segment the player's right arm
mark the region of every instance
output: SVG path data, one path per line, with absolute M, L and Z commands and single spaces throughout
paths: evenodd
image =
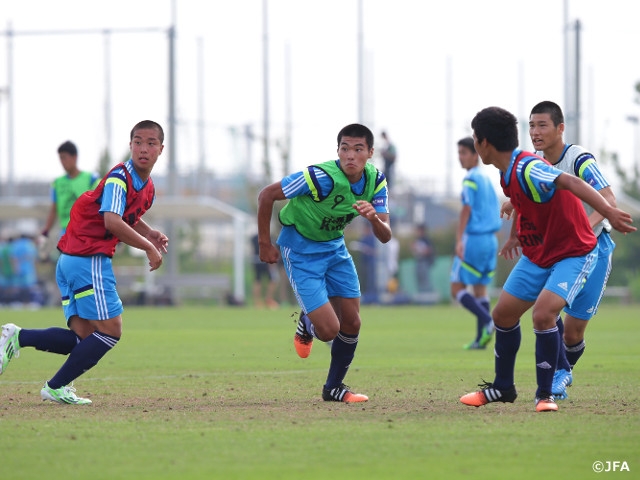
M 462 241 L 462 238 L 471 215 L 471 206 L 467 204 L 463 206 L 459 216 L 458 226 L 456 232 L 456 240 L 455 253 L 460 259 L 464 259 L 464 245 Z
M 608 219 L 613 228 L 623 233 L 629 233 L 637 230 L 630 224 L 633 222 L 631 215 L 613 206 L 596 190 L 580 178 L 574 176 L 566 173 L 562 173 L 554 180 L 557 188 L 569 190 L 579 198 L 588 204 L 603 216 Z
M 276 246 L 272 245 L 270 228 L 273 211 L 273 206 L 276 201 L 286 200 L 286 198 L 280 181 L 267 186 L 261 190 L 258 196 L 258 210 L 257 214 L 258 230 L 259 256 L 261 261 L 272 264 L 279 260 L 279 252 Z

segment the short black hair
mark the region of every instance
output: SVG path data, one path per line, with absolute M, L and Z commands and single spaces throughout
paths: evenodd
M 559 125 L 564 123 L 564 116 L 561 107 L 557 104 L 551 101 L 542 101 L 533 107 L 531 111 L 530 115 L 537 114 L 549 114 L 552 121 L 555 127 Z
M 473 153 L 475 154 L 476 152 L 474 144 L 474 141 L 472 137 L 467 137 L 460 139 L 457 143 L 458 146 L 462 146 L 468 149 Z
M 77 156 L 78 154 L 77 148 L 75 144 L 70 141 L 66 141 L 60 145 L 57 150 L 58 154 L 63 153 L 67 153 L 73 156 Z
M 484 109 L 477 113 L 470 124 L 472 128 L 477 141 L 481 142 L 486 139 L 489 144 L 493 145 L 496 150 L 500 152 L 513 151 L 518 145 L 518 138 L 517 119 L 511 112 L 499 107 L 492 106 Z
M 364 138 L 370 150 L 374 145 L 374 136 L 372 132 L 369 128 L 365 126 L 360 124 L 355 123 L 346 126 L 342 128 L 338 134 L 337 139 L 338 148 L 341 145 L 342 137 L 348 136 L 346 137 Z
M 164 140 L 164 133 L 163 129 L 160 124 L 154 121 L 150 120 L 144 120 L 137 123 L 132 129 L 130 135 L 130 140 L 133 140 L 134 135 L 137 130 L 144 129 L 157 129 L 159 133 L 158 137 L 161 144 L 163 144 Z

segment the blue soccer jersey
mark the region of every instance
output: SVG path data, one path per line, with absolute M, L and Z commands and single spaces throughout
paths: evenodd
M 463 188 L 461 196 L 462 204 L 470 206 L 471 210 L 471 214 L 465 229 L 465 233 L 471 234 L 492 233 L 498 231 L 501 227 L 501 220 L 499 215 L 500 207 L 496 192 L 488 176 L 481 172 L 479 167 L 474 167 L 468 171 L 463 181 Z

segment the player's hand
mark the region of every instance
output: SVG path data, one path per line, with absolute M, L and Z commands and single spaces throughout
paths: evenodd
M 508 260 L 512 260 L 519 256 L 520 252 L 521 246 L 517 237 L 509 237 L 509 238 L 498 254 Z
M 260 260 L 266 263 L 273 264 L 278 262 L 280 255 L 278 248 L 271 244 L 259 244 L 259 256 Z
M 150 271 L 157 270 L 162 264 L 163 260 L 163 256 L 154 244 L 153 247 L 146 250 L 147 257 L 149 261 Z
M 462 241 L 458 241 L 456 244 L 455 249 L 455 253 L 460 259 L 464 259 L 464 253 L 465 247 L 464 249 L 464 244 Z
M 621 232 L 626 234 L 638 230 L 630 224 L 634 221 L 633 220 L 630 214 L 619 209 L 615 207 L 613 214 L 607 217 L 612 227 Z
M 156 248 L 160 253 L 168 253 L 168 244 L 169 240 L 167 236 L 161 232 L 157 230 L 150 230 L 146 237 Z
M 370 221 L 374 221 L 377 217 L 375 209 L 371 203 L 364 200 L 359 200 L 351 206 L 363 217 Z
M 501 206 L 500 211 L 500 215 L 501 219 L 506 217 L 507 220 L 511 219 L 512 213 L 513 215 L 514 208 L 510 200 L 506 200 Z

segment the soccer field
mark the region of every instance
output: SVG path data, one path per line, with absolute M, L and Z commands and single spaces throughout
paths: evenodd
M 0 447 L 3 478 L 180 479 L 317 479 L 336 478 L 369 479 L 462 478 L 498 479 L 581 478 L 594 475 L 594 462 L 625 462 L 634 478 L 640 473 L 640 347 L 637 308 L 605 304 L 587 330 L 587 348 L 574 373 L 574 385 L 557 413 L 534 412 L 535 375 L 534 344 L 530 315 L 523 319 L 523 339 L 516 367 L 518 398 L 514 404 L 491 404 L 477 409 L 460 404 L 459 396 L 475 389 L 482 379 L 493 381 L 493 351 L 463 351 L 461 347 L 473 337 L 474 321 L 466 311 L 454 306 L 408 307 L 363 307 L 359 348 L 345 383 L 370 396 L 368 403 L 353 405 L 323 402 L 319 396 L 329 363 L 329 348 L 317 341 L 308 360 L 296 357 L 292 342 L 295 324 L 294 308 L 270 311 L 245 308 L 127 308 L 124 315 L 124 334 L 120 343 L 96 367 L 75 381 L 79 395 L 93 399 L 91 406 L 70 406 L 41 402 L 39 392 L 44 381 L 51 377 L 65 357 L 24 348 L 0 378 Z M 2 311 L 2 319 L 31 329 L 64 324 L 60 309 L 35 311 Z

